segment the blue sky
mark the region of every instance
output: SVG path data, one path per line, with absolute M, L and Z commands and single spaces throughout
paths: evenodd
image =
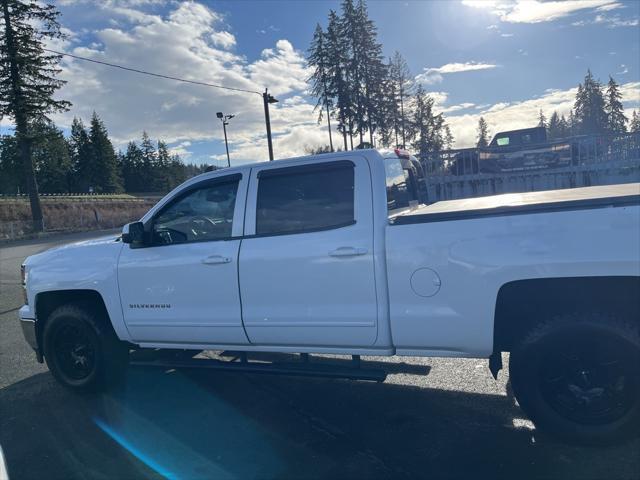
M 604 82 L 611 73 L 622 86 L 628 115 L 640 105 L 640 2 L 609 0 L 536 1 L 500 0 L 399 1 L 369 1 L 369 14 L 376 24 L 386 56 L 398 50 L 405 56 L 414 75 L 433 95 L 451 126 L 458 148 L 472 144 L 480 114 L 488 120 L 491 132 L 534 125 L 538 109 L 568 113 L 577 85 L 589 67 Z M 139 0 L 95 2 L 80 0 L 58 0 L 62 23 L 70 38 L 51 46 L 71 53 L 161 73 L 256 90 L 267 86 L 281 100 L 272 111 L 277 158 L 303 154 L 305 147 L 328 143 L 325 126 L 317 125 L 304 79 L 309 75 L 303 58 L 317 21 L 324 26 L 329 9 L 340 9 L 340 1 L 213 1 L 192 3 Z M 119 149 L 146 130 L 153 138 L 162 137 L 187 161 L 222 164 L 224 149 L 220 122 L 214 117 L 217 110 L 236 114 L 229 128 L 232 163 L 267 159 L 261 100 L 257 95 L 237 94 L 150 78 L 69 59 L 64 60 L 62 76 L 69 82 L 59 94 L 75 103 L 70 113 L 54 116 L 57 123 L 66 128 L 75 114 L 87 120 L 94 108 L 103 119 Z

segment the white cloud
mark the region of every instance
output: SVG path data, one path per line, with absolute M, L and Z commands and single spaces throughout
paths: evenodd
M 440 67 L 425 67 L 423 72 L 415 77 L 415 81 L 426 85 L 430 85 L 442 82 L 443 80 L 442 74 L 447 74 L 481 70 L 492 69 L 497 67 L 497 65 L 488 63 L 478 62 L 467 62 L 463 63 L 452 63 L 446 64 Z
M 90 47 L 77 45 L 69 41 L 60 42 L 55 45 L 56 49 L 99 60 L 187 79 L 251 90 L 258 93 L 245 93 L 223 90 L 153 78 L 65 57 L 61 64 L 61 77 L 69 82 L 57 94 L 73 102 L 72 111 L 53 116 L 57 124 L 68 128 L 74 115 L 88 120 L 94 110 L 102 117 L 117 148 L 123 148 L 127 141 L 140 137 L 143 128 L 154 138 L 160 138 L 172 145 L 172 151 L 196 161 L 187 142 L 221 140 L 224 135 L 214 112 L 221 111 L 237 115 L 230 123 L 229 134 L 232 156 L 253 161 L 266 160 L 267 147 L 261 148 L 265 134 L 263 105 L 260 93 L 266 88 L 281 101 L 271 106 L 272 127 L 276 154 L 280 157 L 303 153 L 303 146 L 320 138 L 322 127 L 317 125 L 312 105 L 304 101 L 309 73 L 303 54 L 286 39 L 279 40 L 256 61 L 250 62 L 243 56 L 230 50 L 237 40 L 222 24 L 222 16 L 202 4 L 188 3 L 173 4 L 168 14 L 163 16 L 150 15 L 130 4 L 101 4 L 105 18 L 120 16 L 127 21 L 115 28 L 106 21 L 103 27 L 90 32 L 97 41 Z
M 463 4 L 470 7 L 484 9 L 497 16 L 502 22 L 515 23 L 537 23 L 551 21 L 588 9 L 596 9 L 600 11 L 608 11 L 624 6 L 615 0 L 552 0 L 548 1 L 538 0 L 462 0 Z
M 455 148 L 472 147 L 476 139 L 476 129 L 480 116 L 484 117 L 489 125 L 491 135 L 501 131 L 530 127 L 536 125 L 538 113 L 541 108 L 548 118 L 554 110 L 567 117 L 574 103 L 577 87 L 566 90 L 548 90 L 542 95 L 536 98 L 513 102 L 502 102 L 476 110 L 472 113 L 468 113 L 460 115 L 446 115 L 446 120 L 450 127 L 455 139 Z M 620 91 L 623 97 L 623 103 L 627 112 L 634 108 L 640 107 L 640 82 L 629 82 L 620 86 Z
M 236 45 L 236 40 L 234 35 L 230 33 L 225 31 L 215 32 L 211 34 L 211 38 L 215 46 L 219 46 L 225 49 L 228 49 Z

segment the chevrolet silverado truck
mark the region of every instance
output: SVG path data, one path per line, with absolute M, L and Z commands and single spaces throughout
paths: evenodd
M 422 205 L 407 201 L 407 173 L 397 155 L 361 150 L 238 166 L 199 175 L 174 189 L 137 222 L 125 226 L 121 235 L 62 246 L 27 258 L 22 268 L 26 303 L 18 312 L 26 339 L 60 384 L 78 390 L 104 388 L 123 378 L 131 358 L 140 352 L 238 352 L 233 362 L 166 356 L 158 360 L 178 367 L 196 365 L 244 371 L 319 375 L 382 380 L 366 369 L 358 376 L 359 356 L 485 357 L 495 378 L 502 366 L 502 352 L 510 352 L 509 371 L 511 386 L 519 405 L 538 427 L 568 440 L 593 443 L 617 441 L 640 431 L 640 184 L 634 184 L 503 195 Z M 246 359 L 255 352 L 300 354 L 300 365 L 256 363 Z M 335 370 L 308 360 L 309 354 L 352 355 L 354 366 Z

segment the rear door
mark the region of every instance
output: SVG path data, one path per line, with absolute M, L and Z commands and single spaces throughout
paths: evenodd
M 373 224 L 371 174 L 366 159 L 352 157 L 342 161 L 308 161 L 303 164 L 281 167 L 274 163 L 252 169 L 246 214 L 245 235 L 240 250 L 240 287 L 243 311 L 243 322 L 251 343 L 269 345 L 366 346 L 375 343 L 377 331 L 377 309 L 373 252 Z

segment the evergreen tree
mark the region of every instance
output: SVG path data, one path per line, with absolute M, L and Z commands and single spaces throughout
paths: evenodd
M 146 189 L 143 186 L 143 156 L 142 151 L 135 142 L 131 141 L 127 146 L 125 154 L 121 156 L 121 169 L 125 191 L 128 192 L 142 192 Z
M 574 106 L 574 112 L 577 132 L 584 135 L 601 134 L 607 132 L 607 116 L 605 110 L 605 102 L 600 82 L 595 79 L 589 69 L 585 78 L 583 84 L 579 85 Z
M 54 99 L 54 94 L 65 82 L 55 77 L 60 71 L 57 66 L 61 56 L 48 54 L 43 49 L 45 42 L 62 37 L 58 20 L 59 14 L 54 6 L 33 1 L 17 0 L 0 0 L 0 92 L 0 118 L 7 116 L 14 120 L 21 165 L 30 201 L 34 231 L 42 231 L 45 227 L 39 198 L 32 153 L 33 132 L 32 127 L 35 121 L 42 120 L 50 113 L 68 110 L 71 103 Z
M 578 127 L 575 115 L 573 109 L 569 112 L 569 116 L 566 123 L 567 123 L 567 130 L 568 136 L 574 136 L 578 134 Z M 578 91 L 581 87 L 579 86 Z
M 337 116 L 339 120 L 338 129 L 343 136 L 344 150 L 348 150 L 347 135 L 351 135 L 354 113 L 352 109 L 351 96 L 351 91 L 347 74 L 349 66 L 349 61 L 348 54 L 343 41 L 340 18 L 335 11 L 330 10 L 326 36 L 327 52 L 327 74 L 329 81 L 328 88 L 334 100 L 334 104 L 337 109 Z
M 477 131 L 477 148 L 487 147 L 489 142 L 488 138 L 489 136 L 488 126 L 484 118 L 480 117 L 478 124 Z
M 627 118 L 624 114 L 622 102 L 622 95 L 619 90 L 619 87 L 616 81 L 610 76 L 606 92 L 605 105 L 605 109 L 607 121 L 607 129 L 609 133 L 616 134 L 621 134 L 626 133 L 626 128 Z
M 188 177 L 186 166 L 182 162 L 177 154 L 171 157 L 170 167 L 172 182 L 171 188 L 174 188 L 184 182 Z
M 146 131 L 143 131 L 142 139 L 140 147 L 142 154 L 142 166 L 141 170 L 142 184 L 142 191 L 148 192 L 153 191 L 156 185 L 156 174 L 155 170 L 156 160 L 156 153 L 155 148 L 151 140 Z
M 107 131 L 102 121 L 94 111 L 92 116 L 89 131 L 89 137 L 91 148 L 91 159 L 90 163 L 91 167 L 90 178 L 91 185 L 96 193 L 116 193 L 122 191 L 122 185 L 120 176 L 118 170 L 117 158 L 112 144 L 108 137 Z
M 636 133 L 640 132 L 640 114 L 637 113 L 636 110 L 633 110 L 632 117 L 630 122 L 629 131 L 632 133 Z
M 411 74 L 406 61 L 397 50 L 390 60 L 388 68 L 389 76 L 389 83 L 388 94 L 390 107 L 389 112 L 395 137 L 395 145 L 401 145 L 404 149 L 406 142 L 406 124 L 405 107 L 410 96 L 413 87 Z
M 353 115 L 350 124 L 350 132 L 359 134 L 360 144 L 364 143 L 364 133 L 369 131 L 369 143 L 374 144 L 373 134 L 377 128 L 383 126 L 385 119 L 383 114 L 384 108 L 384 84 L 386 77 L 386 66 L 383 61 L 382 46 L 377 40 L 377 32 L 374 23 L 369 19 L 365 1 L 359 0 L 356 6 L 352 0 L 343 0 L 342 7 L 342 16 L 339 20 L 341 45 L 347 52 L 347 77 L 349 92 L 349 98 Z
M 421 85 L 419 85 L 414 96 L 414 106 L 412 114 L 412 120 L 415 137 L 412 147 L 422 159 L 432 152 L 442 150 L 445 146 L 448 140 L 447 135 L 447 127 L 442 114 L 435 114 L 433 107 L 435 102 L 433 98 L 426 93 Z
M 311 77 L 307 80 L 311 83 L 311 95 L 318 99 L 315 109 L 319 110 L 318 123 L 320 123 L 326 110 L 327 125 L 331 150 L 333 152 L 333 144 L 331 128 L 331 110 L 333 106 L 333 96 L 332 92 L 329 88 L 330 84 L 328 74 L 330 61 L 328 58 L 328 41 L 327 36 L 323 31 L 321 26 L 317 23 L 311 45 L 308 52 L 307 60 L 309 65 L 313 70 Z
M 362 71 L 363 62 L 359 47 L 359 43 L 361 35 L 361 28 L 359 24 L 359 18 L 353 0 L 343 0 L 342 5 L 342 16 L 338 19 L 340 48 L 345 50 L 347 59 L 346 66 L 346 76 L 349 108 L 351 116 L 348 120 L 351 146 L 353 150 L 353 134 L 356 133 L 360 135 L 360 143 L 363 143 L 364 109 L 364 101 L 361 86 L 363 72 Z
M 364 110 L 366 118 L 362 120 L 368 131 L 370 145 L 375 146 L 374 133 L 379 128 L 384 128 L 386 120 L 384 113 L 385 91 L 385 81 L 388 74 L 382 51 L 382 44 L 377 41 L 377 29 L 374 23 L 369 17 L 365 1 L 359 0 L 356 11 L 361 32 L 359 39 L 359 49 L 361 54 L 362 68 Z
M 538 119 L 538 123 L 537 126 L 540 127 L 546 128 L 547 126 L 547 120 L 541 108 L 539 111 Z
M 450 149 L 453 148 L 454 140 L 454 138 L 448 125 L 445 125 L 444 138 L 444 145 L 446 149 Z
M 20 193 L 24 193 L 26 189 L 26 180 L 22 172 L 22 164 L 21 166 L 18 144 L 15 136 L 11 135 L 0 136 L 0 193 L 5 194 L 14 195 Z
M 565 138 L 569 136 L 571 136 L 571 130 L 569 122 L 565 117 L 564 113 L 560 118 L 559 125 L 559 137 L 557 138 Z
M 69 154 L 71 162 L 71 189 L 75 192 L 86 192 L 89 190 L 92 168 L 92 151 L 89 136 L 81 119 L 74 117 L 71 127 L 71 134 L 68 143 Z
M 69 153 L 67 143 L 62 132 L 51 121 L 37 120 L 32 126 L 33 141 L 32 152 L 37 181 L 41 192 L 46 193 L 65 193 L 70 191 L 72 183 L 72 162 Z
M 557 112 L 558 111 L 554 111 L 549 119 L 547 127 L 547 131 L 548 139 L 552 140 L 555 139 L 562 138 L 563 136 L 561 120 Z
M 171 163 L 171 158 L 166 143 L 158 139 L 157 146 L 157 150 L 155 170 L 156 173 L 155 178 L 155 184 L 154 191 L 162 192 L 165 193 L 171 190 L 174 185 L 174 181 L 171 177 L 171 173 L 170 169 Z

